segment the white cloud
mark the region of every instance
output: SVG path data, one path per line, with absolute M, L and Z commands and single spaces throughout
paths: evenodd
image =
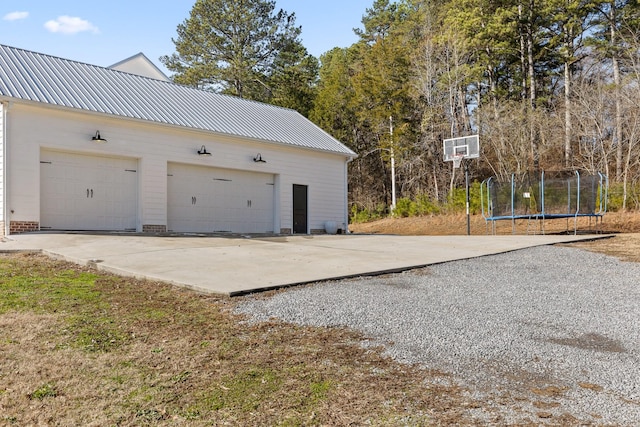
M 76 17 L 72 17 L 65 15 L 63 15 L 54 20 L 47 21 L 44 25 L 45 28 L 51 32 L 55 33 L 70 34 L 75 34 L 81 32 L 89 31 L 95 33 L 99 32 L 98 28 L 86 20 Z
M 3 18 L 3 20 L 9 21 L 13 21 L 25 19 L 29 16 L 29 12 L 23 11 L 16 11 L 6 14 Z

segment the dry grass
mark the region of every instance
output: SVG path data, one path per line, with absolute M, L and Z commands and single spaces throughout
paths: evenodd
M 472 422 L 465 415 L 466 403 L 459 388 L 441 385 L 443 375 L 395 363 L 381 354 L 379 349 L 364 349 L 359 344 L 361 337 L 347 330 L 297 327 L 277 322 L 252 325 L 230 312 L 233 300 L 203 296 L 157 283 L 114 277 L 36 255 L 0 255 L 0 425 L 363 425 L 427 425 Z
M 574 243 L 573 246 L 587 249 L 596 252 L 603 253 L 614 256 L 624 261 L 633 262 L 640 262 L 640 233 L 631 233 L 627 234 L 617 234 L 614 238 L 595 241 Z
M 350 224 L 349 228 L 351 232 L 360 233 L 410 235 L 465 235 L 467 231 L 467 215 L 435 215 L 428 216 L 401 218 L 386 218 L 376 221 L 358 224 Z M 594 218 L 578 218 L 577 228 L 580 233 L 598 232 L 603 233 L 640 233 L 640 213 L 632 212 L 607 213 L 597 224 Z M 540 234 L 544 228 L 544 233 L 574 233 L 574 219 L 556 219 L 545 221 L 543 225 L 541 221 L 516 220 L 515 225 L 515 234 Z M 492 224 L 486 222 L 481 215 L 471 215 L 470 220 L 471 235 L 483 235 L 492 233 Z M 512 222 L 507 220 L 495 221 L 496 234 L 513 234 L 514 230 Z

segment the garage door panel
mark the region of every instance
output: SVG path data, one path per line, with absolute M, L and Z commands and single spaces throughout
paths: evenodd
M 137 160 L 120 158 L 105 157 L 43 150 L 41 154 L 41 227 L 52 229 L 79 230 L 127 230 L 136 228 L 137 208 Z
M 273 231 L 274 208 L 273 175 L 246 171 L 240 171 L 170 163 L 168 167 L 168 230 L 179 232 L 223 232 L 246 233 L 267 233 Z M 263 187 L 267 187 L 266 183 L 271 183 L 269 194 L 265 195 Z M 197 197 L 196 203 L 192 203 L 192 197 Z

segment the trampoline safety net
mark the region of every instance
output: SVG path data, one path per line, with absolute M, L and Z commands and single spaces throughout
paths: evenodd
M 608 181 L 605 175 L 599 173 L 595 175 L 582 175 L 577 171 L 570 172 L 541 172 L 540 176 L 534 176 L 527 174 L 520 176 L 512 175 L 510 181 L 499 181 L 492 177 L 482 182 L 481 188 L 482 210 L 483 217 L 488 221 L 515 219 L 542 219 L 565 218 L 588 216 L 600 217 L 606 212 Z

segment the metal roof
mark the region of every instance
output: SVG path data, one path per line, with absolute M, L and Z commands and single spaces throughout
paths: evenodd
M 269 142 L 353 156 L 354 152 L 297 112 L 293 110 L 202 90 L 114 70 L 6 46 L 0 44 L 0 96 L 31 101 L 99 113 L 254 139 Z

